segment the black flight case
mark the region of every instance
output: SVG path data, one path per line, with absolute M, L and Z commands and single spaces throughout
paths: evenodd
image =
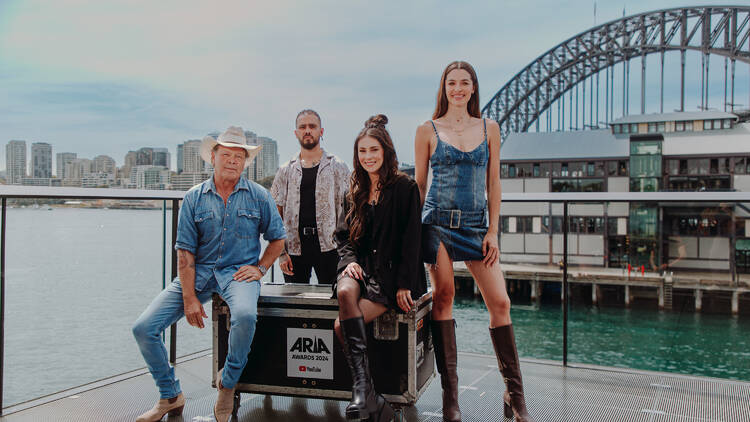
M 343 352 L 333 330 L 334 321 L 338 314 L 338 301 L 332 298 L 331 285 L 263 284 L 259 298 L 256 330 L 248 361 L 236 387 L 235 402 L 235 415 L 239 405 L 241 393 L 251 393 L 340 400 L 350 400 L 352 382 Z M 432 297 L 429 291 L 417 301 L 414 309 L 407 313 L 390 310 L 368 325 L 368 347 L 371 370 L 376 389 L 396 408 L 414 405 L 435 375 L 433 345 L 429 327 Z M 213 337 L 213 368 L 212 385 L 216 388 L 216 374 L 223 366 L 227 355 L 230 314 L 228 306 L 218 295 L 214 295 L 212 307 Z

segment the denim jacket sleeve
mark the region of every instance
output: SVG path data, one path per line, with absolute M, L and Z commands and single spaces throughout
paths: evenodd
M 193 193 L 198 192 L 197 190 L 188 192 L 183 199 L 182 207 L 180 207 L 178 218 L 177 236 L 175 245 L 175 249 L 185 250 L 195 255 L 198 243 L 198 234 L 194 219 L 194 211 L 193 207 L 194 203 Z

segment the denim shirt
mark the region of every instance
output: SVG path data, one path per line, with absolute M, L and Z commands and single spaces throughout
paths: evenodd
M 261 247 L 259 238 L 262 233 L 265 240 L 270 241 L 286 238 L 285 230 L 274 201 L 268 191 L 259 185 L 241 177 L 228 198 L 226 205 L 216 189 L 213 177 L 187 191 L 183 199 L 183 204 L 180 208 L 175 249 L 185 250 L 195 255 L 195 291 L 202 291 L 213 276 L 221 288 L 232 282 L 233 274 L 243 265 L 258 265 Z

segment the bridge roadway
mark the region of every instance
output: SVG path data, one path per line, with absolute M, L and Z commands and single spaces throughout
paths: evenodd
M 522 368 L 530 413 L 539 421 L 668 421 L 695 422 L 716 421 L 737 422 L 750 421 L 750 383 L 614 368 L 587 366 L 564 367 L 556 362 L 522 359 Z M 152 405 L 156 395 L 152 379 L 145 370 L 138 370 L 5 409 L 1 422 L 38 422 L 43 421 L 66 422 L 96 421 L 129 422 Z M 500 396 L 502 391 L 502 382 L 494 356 L 459 353 L 459 367 L 460 401 L 465 422 L 502 421 Z M 279 422 L 284 421 L 343 422 L 346 402 L 245 394 L 242 398 L 238 421 Z M 180 359 L 176 369 L 188 401 L 182 417 L 171 417 L 165 421 L 204 422 L 213 421 L 212 408 L 217 393 L 211 386 L 211 354 L 207 351 Z M 403 410 L 403 421 L 441 422 L 441 393 L 439 380 L 435 379 L 415 406 Z

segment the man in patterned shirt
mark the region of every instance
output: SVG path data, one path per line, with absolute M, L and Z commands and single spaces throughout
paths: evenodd
M 324 132 L 319 114 L 313 110 L 305 109 L 297 115 L 295 133 L 301 147 L 299 154 L 279 169 L 271 189 L 271 193 L 282 216 L 287 233 L 286 250 L 280 258 L 280 267 L 287 283 L 309 283 L 313 267 L 320 284 L 331 284 L 335 280 L 338 258 L 334 237 L 337 218 L 343 211 L 343 201 L 349 182 L 349 169 L 339 158 L 325 152 L 320 146 L 320 139 Z

